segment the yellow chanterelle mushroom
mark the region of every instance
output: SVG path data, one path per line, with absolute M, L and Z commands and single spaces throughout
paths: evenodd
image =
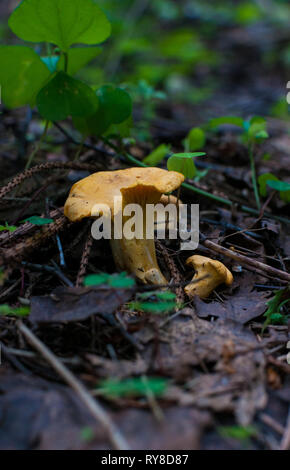
M 230 271 L 220 262 L 203 256 L 195 255 L 186 260 L 186 264 L 192 266 L 195 270 L 195 274 L 192 280 L 196 282 L 188 284 L 184 289 L 187 295 L 191 298 L 196 295 L 202 298 L 207 298 L 217 286 L 221 284 L 231 285 L 233 282 L 233 277 Z
M 132 273 L 144 283 L 161 285 L 167 283 L 158 265 L 156 256 L 154 239 L 146 239 L 146 204 L 157 204 L 164 193 L 169 193 L 178 188 L 184 180 L 183 175 L 177 172 L 147 167 L 149 168 L 132 168 L 123 170 L 100 172 L 91 175 L 74 184 L 64 207 L 64 214 L 72 221 L 78 221 L 87 217 L 94 217 L 94 208 L 98 205 L 106 204 L 110 209 L 113 223 L 116 209 L 114 203 L 114 197 L 120 197 L 121 204 L 118 210 L 123 212 L 125 206 L 132 203 L 139 204 L 143 210 L 143 237 L 139 238 L 128 239 L 124 238 L 114 239 L 114 229 L 112 233 L 111 246 L 117 268 Z M 123 226 L 128 217 L 122 217 Z

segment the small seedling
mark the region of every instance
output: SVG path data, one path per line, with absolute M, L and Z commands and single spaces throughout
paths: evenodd
M 283 308 L 290 300 L 290 295 L 289 288 L 287 287 L 276 292 L 273 298 L 266 303 L 268 308 L 264 315 L 266 319 L 263 326 L 263 332 L 269 324 L 286 324 L 290 315 L 283 314 Z
M 30 307 L 28 306 L 17 307 L 15 308 L 11 307 L 7 304 L 2 304 L 4 305 L 0 305 L 0 315 L 7 316 L 13 316 L 24 317 L 29 315 L 30 313 Z
M 168 159 L 167 166 L 168 170 L 172 171 L 176 171 L 184 175 L 185 178 L 189 178 L 191 179 L 198 175 L 198 171 L 194 163 L 193 159 L 200 156 L 204 156 L 206 154 L 203 152 L 196 152 L 192 153 L 180 153 L 174 154 Z
M 130 310 L 135 311 L 139 311 L 145 313 L 156 314 L 160 315 L 164 314 L 168 314 L 179 308 L 183 305 L 176 303 L 176 295 L 169 291 L 153 291 L 139 294 L 137 294 L 137 299 L 135 302 L 131 302 L 129 305 Z
M 17 230 L 17 227 L 15 226 L 10 226 L 6 221 L 5 225 L 0 225 L 0 231 L 6 231 L 13 232 Z
M 86 276 L 84 280 L 84 285 L 87 287 L 92 286 L 107 285 L 113 288 L 127 289 L 135 287 L 135 280 L 127 275 L 124 271 L 123 273 L 111 275 L 104 273 L 98 274 L 94 274 Z
M 259 188 L 261 196 L 265 197 L 267 193 L 267 186 L 279 192 L 280 199 L 286 203 L 290 203 L 290 183 L 284 182 L 280 180 L 274 175 L 271 173 L 265 173 L 261 175 L 258 177 Z
M 146 157 L 143 161 L 143 163 L 149 166 L 156 166 L 169 154 L 170 150 L 170 145 L 162 144 L 161 144 Z
M 183 143 L 184 144 L 185 152 L 193 152 L 199 150 L 200 150 L 204 147 L 206 140 L 206 136 L 204 130 L 198 127 L 194 127 L 196 128 L 192 128 L 185 139 Z
M 261 205 L 260 200 L 257 181 L 255 163 L 254 153 L 255 145 L 262 143 L 266 139 L 268 138 L 267 127 L 266 121 L 263 117 L 257 116 L 252 117 L 249 121 L 245 121 L 239 117 L 232 116 L 226 117 L 227 116 L 213 119 L 209 122 L 209 129 L 215 129 L 221 125 L 228 124 L 236 126 L 242 129 L 242 141 L 247 145 L 250 161 L 253 188 L 257 207 L 260 210 Z
M 121 380 L 108 379 L 100 383 L 97 389 L 98 394 L 108 397 L 114 398 L 129 397 L 139 397 L 145 396 L 149 393 L 154 395 L 158 397 L 162 396 L 165 392 L 167 388 L 168 382 L 166 379 L 160 378 L 148 377 L 145 381 L 142 377 L 140 378 L 132 378 Z
M 40 226 L 50 224 L 54 222 L 53 219 L 45 218 L 38 216 L 32 216 L 28 218 L 27 218 L 22 221 L 24 224 L 24 222 L 28 222 L 34 225 Z
M 220 426 L 218 429 L 218 433 L 224 438 L 228 438 L 235 439 L 244 443 L 248 442 L 250 438 L 255 437 L 257 434 L 257 429 L 253 426 L 239 426 L 235 425 L 237 426 Z

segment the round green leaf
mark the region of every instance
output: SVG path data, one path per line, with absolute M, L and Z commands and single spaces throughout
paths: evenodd
M 13 108 L 30 104 L 34 105 L 36 95 L 43 86 L 50 76 L 50 72 L 35 51 L 28 47 L 24 46 L 0 46 L 0 82 L 2 93 L 2 98 L 5 105 L 9 108 Z
M 31 217 L 24 219 L 23 222 L 29 222 L 34 225 L 40 226 L 53 223 L 54 222 L 53 219 L 45 218 L 38 216 L 31 216 Z
M 176 153 L 171 156 L 180 159 L 191 159 L 197 157 L 206 155 L 206 153 L 204 152 L 192 152 L 190 153 L 187 152 L 183 153 Z
M 200 128 L 197 127 L 192 129 L 191 130 L 185 140 L 186 150 L 193 151 L 197 150 L 202 148 L 205 144 L 206 139 L 204 131 Z
M 163 160 L 170 150 L 170 146 L 166 144 L 161 144 L 146 157 L 143 161 L 146 165 L 151 166 L 155 166 L 157 165 Z
M 119 125 L 126 122 L 130 117 L 132 112 L 132 101 L 130 95 L 125 91 L 119 88 L 117 88 L 111 85 L 105 85 L 98 90 L 97 94 L 99 101 L 99 107 L 95 113 L 84 119 L 74 119 L 74 123 L 77 129 L 84 135 L 102 135 L 113 125 Z
M 92 89 L 82 82 L 71 77 L 63 72 L 59 72 L 39 93 L 37 97 L 37 104 L 39 112 L 45 119 L 52 121 L 65 120 L 68 116 L 77 117 L 85 117 L 94 113 L 98 106 L 98 100 L 96 95 Z
M 91 0 L 23 0 L 9 18 L 9 25 L 12 31 L 20 38 L 26 41 L 37 42 L 47 42 L 55 44 L 60 47 L 63 51 L 67 51 L 72 44 L 80 43 L 89 44 L 97 44 L 102 42 L 110 36 L 111 29 L 110 24 L 102 10 Z
M 173 156 L 169 158 L 167 163 L 167 167 L 169 171 L 175 171 L 180 173 L 184 175 L 185 178 L 194 178 L 194 177 L 197 173 L 197 171 L 194 163 L 192 159 L 181 159 Z
M 176 171 L 184 175 L 185 178 L 194 178 L 197 174 L 197 170 L 193 161 L 193 158 L 196 157 L 205 155 L 205 152 L 197 152 L 193 153 L 181 153 L 172 155 L 168 160 L 167 165 L 168 170 L 172 171 Z
M 290 183 L 285 182 L 278 180 L 268 180 L 267 183 L 267 185 L 276 190 L 282 192 L 286 191 L 290 191 Z
M 238 127 L 242 127 L 244 126 L 244 122 L 242 118 L 234 116 L 223 116 L 223 117 L 211 119 L 209 122 L 209 126 L 210 128 L 214 128 L 218 127 L 222 125 L 234 125 Z
M 110 276 L 108 274 L 104 273 L 99 273 L 101 274 L 93 274 L 87 275 L 84 279 L 84 286 L 96 286 L 104 284 L 106 284 Z
M 279 181 L 279 180 L 276 176 L 271 173 L 264 173 L 259 176 L 258 179 L 259 188 L 261 196 L 265 197 L 267 193 L 267 189 L 266 187 L 269 181 Z
M 132 101 L 130 95 L 125 91 L 120 88 L 117 88 L 111 85 L 105 85 L 98 90 L 97 94 L 99 98 L 100 104 L 103 109 L 109 116 L 110 124 L 119 124 L 125 120 L 131 115 L 132 111 Z

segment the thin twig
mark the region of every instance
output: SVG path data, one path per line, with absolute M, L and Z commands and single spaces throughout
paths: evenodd
M 84 277 L 86 272 L 90 254 L 93 242 L 93 238 L 90 231 L 89 231 L 85 244 L 82 255 L 82 257 L 79 270 L 77 277 L 76 283 L 76 287 L 80 287 L 82 285 Z
M 174 281 L 174 284 L 179 284 L 183 281 L 182 280 L 180 273 L 172 257 L 170 256 L 168 251 L 164 245 L 157 239 L 155 241 L 157 249 L 161 251 L 162 255 L 167 266 L 170 272 L 170 274 Z M 181 285 L 179 285 L 179 286 L 175 288 L 176 298 L 178 303 L 180 303 L 184 302 L 185 298 L 185 296 Z
M 249 152 L 251 171 L 252 181 L 254 193 L 255 198 L 258 210 L 260 211 L 261 207 L 261 206 L 258 187 L 257 183 L 256 172 L 255 162 L 254 153 L 254 146 L 253 144 L 249 144 Z
M 44 271 L 49 272 L 54 274 L 62 280 L 67 286 L 72 287 L 73 287 L 73 283 L 67 278 L 57 266 L 53 267 L 47 265 L 43 265 L 25 262 L 21 263 L 29 269 L 33 269 L 37 271 L 43 272 Z
M 52 223 L 44 226 L 30 237 L 16 244 L 12 247 L 0 249 L 0 265 L 8 264 L 15 262 L 19 262 L 25 255 L 34 250 L 48 240 L 55 236 L 55 234 L 64 229 L 64 227 L 68 227 L 70 224 L 67 218 L 60 212 L 58 218 Z
M 0 193 L 0 199 L 6 197 L 8 193 L 21 184 L 25 180 L 30 178 L 37 173 L 43 171 L 47 170 L 60 169 L 71 169 L 92 171 L 96 171 L 96 167 L 92 165 L 87 164 L 78 162 L 65 162 L 67 163 L 59 162 L 50 162 L 48 163 L 40 164 L 22 172 L 14 177 L 7 185 L 1 188 Z
M 23 373 L 27 374 L 31 374 L 31 371 L 26 368 L 18 359 L 14 357 L 6 346 L 0 341 L 0 348 L 3 353 L 12 365 L 18 370 Z
M 223 247 L 207 239 L 204 235 L 200 234 L 201 236 L 201 243 L 208 248 L 218 253 L 228 257 L 237 261 L 242 265 L 247 265 L 252 266 L 274 277 L 290 282 L 290 274 L 260 262 L 252 258 L 247 257 L 236 252 Z
M 114 448 L 118 450 L 129 450 L 129 445 L 119 430 L 115 425 L 108 414 L 95 398 L 93 398 L 85 387 L 59 359 L 54 354 L 20 319 L 17 323 L 18 328 L 29 344 L 37 350 L 47 361 L 52 367 L 72 389 L 76 392 L 83 403 L 90 411 L 96 420 L 102 424 Z

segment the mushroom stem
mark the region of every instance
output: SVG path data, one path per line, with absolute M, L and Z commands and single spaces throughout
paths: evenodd
M 145 284 L 165 285 L 168 282 L 161 272 L 157 261 L 154 240 L 138 239 L 135 238 L 130 240 L 124 238 L 120 240 L 110 240 L 113 255 L 116 265 L 121 270 L 125 270 L 132 273 Z

